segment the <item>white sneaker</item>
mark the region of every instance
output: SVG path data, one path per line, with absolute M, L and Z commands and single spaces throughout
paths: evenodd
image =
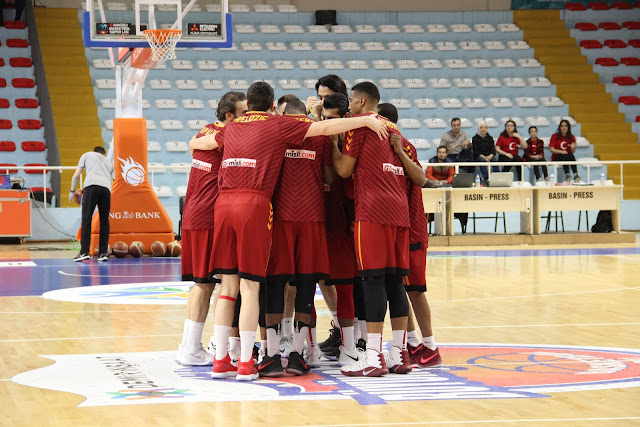
M 319 368 L 321 365 L 321 357 L 322 353 L 318 346 L 316 345 L 307 357 L 306 363 L 312 368 Z
M 216 345 L 214 342 L 214 337 L 212 336 L 209 342 L 207 349 L 206 349 L 210 354 L 215 355 L 216 351 Z
M 176 363 L 180 364 L 180 360 L 182 356 L 182 354 L 184 350 L 184 345 L 180 344 L 179 347 L 178 351 L 176 353 L 175 359 L 174 359 Z
M 362 353 L 362 356 L 359 361 L 354 364 L 342 367 L 341 370 L 342 374 L 348 376 L 358 376 L 377 377 L 386 375 L 389 371 L 387 368 L 385 360 L 382 353 L 372 349 L 368 349 L 367 351 Z
M 405 374 L 411 372 L 412 369 L 409 354 L 407 350 L 403 350 L 396 346 L 392 346 L 388 354 L 385 359 L 385 362 L 390 372 L 400 374 Z
M 288 358 L 288 354 L 291 352 L 293 345 L 293 336 L 283 335 L 281 338 L 279 346 L 279 351 L 281 355 L 282 358 Z
M 350 351 L 343 346 L 339 346 L 340 354 L 338 360 L 339 366 L 346 366 L 351 365 L 359 361 L 364 353 L 363 351 L 360 351 L 356 348 Z
M 179 363 L 184 366 L 209 366 L 213 365 L 213 356 L 209 353 L 200 345 L 198 348 L 192 349 L 184 348 L 180 358 Z

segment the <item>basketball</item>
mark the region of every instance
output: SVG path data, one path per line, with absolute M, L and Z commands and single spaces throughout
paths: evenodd
M 134 186 L 136 186 L 143 183 L 145 177 L 144 170 L 138 167 L 132 167 L 126 171 L 125 180 L 128 183 Z
M 168 256 L 177 257 L 181 255 L 181 246 L 180 242 L 176 241 L 172 241 L 167 244 L 167 254 Z
M 119 241 L 118 241 L 113 244 L 112 249 L 113 255 L 118 258 L 122 258 L 126 256 L 128 253 L 128 246 L 125 242 Z
M 110 256 L 112 255 L 112 249 L 111 245 L 108 245 L 107 255 Z M 99 252 L 99 248 L 97 245 L 94 250 L 94 255 L 100 255 Z
M 137 258 L 141 257 L 143 255 L 144 251 L 144 245 L 142 242 L 138 241 L 133 241 L 130 246 L 129 249 L 129 253 L 132 257 Z
M 153 256 L 158 257 L 162 257 L 166 255 L 166 247 L 164 243 L 159 241 L 154 241 L 151 245 L 151 252 Z
M 74 202 L 80 205 L 82 202 L 83 190 L 79 189 L 75 190 L 73 197 Z

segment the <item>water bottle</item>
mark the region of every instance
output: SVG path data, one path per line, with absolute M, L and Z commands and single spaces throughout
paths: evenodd
M 552 174 L 550 174 L 549 185 L 550 186 L 555 186 L 556 182 L 555 176 L 552 172 Z
M 600 175 L 600 184 L 602 185 L 606 185 L 607 179 L 607 177 L 604 171 Z
M 478 188 L 481 186 L 480 183 L 480 178 L 478 174 L 477 174 L 475 178 L 475 187 Z

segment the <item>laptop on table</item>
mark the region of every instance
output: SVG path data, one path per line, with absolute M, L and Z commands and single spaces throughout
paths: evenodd
M 509 171 L 510 172 L 495 172 L 491 173 L 489 180 L 489 187 L 512 187 L 513 181 L 513 173 Z
M 469 188 L 473 186 L 475 179 L 475 175 L 472 173 L 459 173 L 454 175 L 452 183 L 452 188 Z

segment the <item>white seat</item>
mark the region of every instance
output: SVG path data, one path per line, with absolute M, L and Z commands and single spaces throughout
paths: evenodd
M 541 65 L 539 61 L 538 61 L 534 58 L 526 58 L 524 59 L 518 59 L 517 62 L 519 66 L 527 68 L 537 68 L 541 67 Z
M 126 11 L 127 7 L 125 3 L 119 2 L 110 2 L 106 3 L 106 9 L 110 11 Z
M 198 69 L 203 70 L 217 70 L 218 68 L 218 64 L 216 61 L 206 60 L 200 60 L 196 62 L 197 66 Z
M 505 45 L 500 41 L 484 41 L 483 44 L 484 48 L 488 50 L 503 50 L 505 49 Z
M 599 168 L 600 168 L 604 165 L 600 162 L 600 160 L 594 157 L 580 157 L 575 160 L 578 162 L 583 163 L 585 167 L 588 165 L 590 169 Z M 579 146 L 578 142 L 576 139 L 577 146 Z M 589 142 L 585 139 L 587 143 L 589 146 Z
M 509 41 L 508 40 L 507 45 L 510 49 L 517 50 L 522 50 L 529 49 L 530 47 L 525 41 L 521 40 L 516 40 L 518 41 Z
M 174 173 L 182 174 L 186 174 L 190 172 L 191 163 L 181 162 L 178 162 L 174 163 L 170 163 L 172 164 L 168 165 L 172 167 L 171 171 Z M 186 186 L 184 186 L 185 190 L 186 193 Z M 177 189 L 178 189 L 182 187 L 177 187 Z
M 435 100 L 428 98 L 421 98 L 419 99 L 415 99 L 414 102 L 415 106 L 420 109 L 433 109 L 437 108 L 437 104 L 436 104 Z
M 518 106 L 522 108 L 534 108 L 539 106 L 539 103 L 537 99 L 532 97 L 518 97 L 514 99 L 516 100 L 515 101 Z
M 172 197 L 173 193 L 170 187 L 166 186 L 155 186 L 153 187 L 155 194 L 156 192 L 157 197 L 161 198 L 165 198 Z
M 256 79 L 258 80 L 254 80 L 250 83 L 262 82 L 266 83 L 272 87 L 272 89 L 275 89 L 275 83 L 273 80 L 267 79 Z
M 495 118 L 489 117 L 481 117 L 474 119 L 474 121 L 479 127 L 482 123 L 486 123 L 489 128 L 493 128 L 498 127 L 499 123 L 498 122 Z
M 312 50 L 312 48 L 310 44 L 306 42 L 293 42 L 289 44 L 291 48 L 292 49 L 296 51 L 308 51 Z
M 209 3 L 205 5 L 205 7 L 207 12 L 216 13 L 220 13 L 221 11 L 221 4 Z
M 513 102 L 508 98 L 501 97 L 498 97 L 494 98 L 490 98 L 489 101 L 492 106 L 496 108 L 509 108 L 513 107 Z
M 323 34 L 328 33 L 328 30 L 326 26 L 322 25 L 309 25 L 307 28 L 309 32 L 309 33 L 318 34 Z
M 364 48 L 369 51 L 381 51 L 385 50 L 385 48 L 383 44 L 379 42 L 367 42 L 363 44 Z
M 476 87 L 476 83 L 473 79 L 469 78 L 457 78 L 453 80 L 453 84 L 457 87 L 462 88 L 471 88 Z
M 493 77 L 492 77 L 487 78 L 483 77 L 478 79 L 478 81 L 482 87 L 488 88 L 492 88 L 499 87 L 502 85 L 498 79 Z
M 441 138 L 433 138 L 431 142 L 433 147 L 439 147 L 441 142 Z
M 326 60 L 322 62 L 324 68 L 327 69 L 333 70 L 340 69 L 344 69 L 344 66 L 342 62 L 337 60 Z
M 449 41 L 445 42 L 436 42 L 435 46 L 438 50 L 443 51 L 453 51 L 457 50 L 457 46 L 454 42 L 450 42 Z
M 237 33 L 243 33 L 248 34 L 255 33 L 256 31 L 255 27 L 253 25 L 247 24 L 236 24 L 234 27 L 234 31 Z
M 573 126 L 577 125 L 577 123 L 575 119 L 570 116 L 554 116 L 551 118 L 551 122 L 556 125 L 559 125 L 560 121 L 563 120 L 567 120 Z
M 172 68 L 178 70 L 192 70 L 193 68 L 193 64 L 191 61 L 185 60 L 172 60 L 171 63 Z
M 445 64 L 448 68 L 459 69 L 466 68 L 467 64 L 461 59 L 447 59 L 449 60 L 445 60 Z
M 301 89 L 302 87 L 299 81 L 294 79 L 284 79 L 278 81 L 278 85 L 284 90 L 294 90 Z
M 409 50 L 409 46 L 404 42 L 390 42 L 386 44 L 388 48 L 393 51 L 405 51 Z
M 470 27 L 468 25 L 464 24 L 454 24 L 450 26 L 450 27 L 453 32 L 460 33 L 467 33 L 472 31 Z
M 402 85 L 398 79 L 388 78 L 386 79 L 381 79 L 379 82 L 382 87 L 386 89 L 398 89 L 402 87 Z
M 196 99 L 186 99 L 181 101 L 182 105 L 184 109 L 204 109 L 204 103 L 202 100 Z
M 503 84 L 508 87 L 526 87 L 526 83 L 522 78 L 516 77 L 510 77 L 506 78 L 503 78 Z
M 156 99 L 154 102 L 156 108 L 161 109 L 177 109 L 177 103 L 175 100 L 171 99 Z
M 355 30 L 359 33 L 368 33 L 366 34 L 372 33 L 376 33 L 377 30 L 376 29 L 373 25 L 369 25 L 367 24 L 365 25 L 357 25 L 355 26 Z
M 407 25 L 403 25 L 403 30 L 407 33 L 424 33 L 425 30 L 422 26 L 413 24 L 409 24 Z
M 427 31 L 431 33 L 444 33 L 448 32 L 448 30 L 446 26 L 441 24 L 431 24 L 426 26 Z
M 285 60 L 277 60 L 279 61 L 274 61 L 273 64 L 274 68 L 278 70 L 289 70 L 294 69 L 294 65 L 291 61 Z
M 536 116 L 530 116 L 525 118 L 526 121 L 529 125 L 534 126 L 538 126 L 542 127 L 546 126 L 550 126 L 550 122 L 546 117 Z
M 419 121 L 415 119 L 400 119 L 397 123 L 399 127 L 407 129 L 419 129 L 421 126 Z
M 220 48 L 220 50 L 225 51 L 237 51 L 238 49 L 236 43 L 232 43 L 232 46 L 230 47 L 224 48 Z
M 166 130 L 180 130 L 184 129 L 184 124 L 179 120 L 160 120 L 160 125 L 161 129 Z
M 358 43 L 354 42 L 340 42 L 339 45 L 340 49 L 344 51 L 357 51 L 361 50 L 360 46 Z
M 397 60 L 395 63 L 398 68 L 403 69 L 416 69 L 418 68 L 418 64 L 414 60 L 410 60 L 404 59 L 406 60 Z
M 476 24 L 473 26 L 475 31 L 480 32 L 494 32 L 497 30 L 496 29 L 493 25 L 489 24 Z
M 217 99 L 210 99 L 212 100 L 208 100 L 207 103 L 210 109 L 216 110 L 218 106 L 219 100 Z
M 243 63 L 241 61 L 233 60 L 226 60 L 228 61 L 223 61 L 222 64 L 223 68 L 229 70 L 240 70 L 244 69 Z
M 165 61 L 161 61 L 157 63 L 154 69 L 159 70 L 163 70 L 167 69 L 167 66 Z
M 512 23 L 507 23 L 505 24 L 499 24 L 497 25 L 497 29 L 502 32 L 516 32 L 520 30 L 518 26 Z
M 409 100 L 407 99 L 392 99 L 388 101 L 388 102 L 392 104 L 398 109 L 410 109 L 412 106 Z
M 229 10 L 233 13 L 249 13 L 250 9 L 248 5 L 242 4 L 233 4 L 229 6 Z
M 92 59 L 92 64 L 93 68 L 100 69 L 111 69 L 112 67 L 111 63 L 109 59 L 94 59 L 93 61 Z
M 154 162 L 148 162 L 147 164 L 150 175 L 153 171 L 154 174 L 162 174 L 167 172 L 166 166 L 162 163 Z
M 447 79 L 445 78 L 431 78 L 433 79 L 429 79 L 429 85 L 434 88 L 440 88 L 438 89 L 447 88 L 451 88 L 452 86 L 451 82 Z
M 244 80 L 229 80 L 228 82 L 227 80 L 227 85 L 230 89 L 235 90 L 246 90 L 248 89 L 250 85 L 248 81 Z
M 286 4 L 282 4 L 277 6 L 279 12 L 284 13 L 297 13 L 297 7 L 294 5 Z
M 549 87 L 551 86 L 551 82 L 545 77 L 529 77 L 528 80 L 529 84 L 534 87 Z
M 298 68 L 308 70 L 312 70 L 320 68 L 317 62 L 318 61 L 313 60 L 301 60 L 297 62 Z
M 205 126 L 208 124 L 207 120 L 199 119 L 195 119 L 197 120 L 188 120 L 187 123 L 188 128 L 192 130 L 200 130 Z
M 459 99 L 455 98 L 444 98 L 439 100 L 440 106 L 446 109 L 457 109 L 462 108 L 463 104 L 462 103 Z
M 403 83 L 406 87 L 411 88 L 426 88 L 426 84 L 424 80 L 419 78 L 412 78 L 410 79 L 404 79 Z
M 347 61 L 347 65 L 349 69 L 354 69 L 359 70 L 368 69 L 369 67 L 368 63 L 366 61 L 362 60 L 353 60 L 351 61 Z
M 283 29 L 286 33 L 293 34 L 297 34 L 304 33 L 304 29 L 302 26 L 298 25 L 285 25 L 284 24 Z
M 381 25 L 380 24 L 379 29 L 382 33 L 399 33 L 400 31 L 399 27 L 396 25 Z
M 461 127 L 464 128 L 469 128 L 473 127 L 473 123 L 469 119 L 465 118 L 461 118 Z
M 201 84 L 204 89 L 211 90 L 220 90 L 224 89 L 224 84 L 219 80 L 203 80 L 202 79 Z
M 160 143 L 156 141 L 149 141 L 148 139 L 147 144 L 147 151 L 150 152 L 158 152 L 162 151 L 162 149 Z
M 561 99 L 557 97 L 553 96 L 548 96 L 550 97 L 544 97 L 540 98 L 540 102 L 545 106 L 548 107 L 559 107 L 564 105 L 564 101 Z
M 270 51 L 286 51 L 287 47 L 285 43 L 281 42 L 269 42 L 265 44 L 266 48 Z
M 317 79 L 305 79 L 303 82 L 303 84 L 305 88 L 315 90 L 315 84 L 317 83 Z
M 431 51 L 433 50 L 433 46 L 428 42 L 421 41 L 419 42 L 412 42 L 411 45 L 412 49 L 416 51 Z
M 158 90 L 167 90 L 172 88 L 171 82 L 169 80 L 163 79 L 155 79 L 149 81 L 149 86 L 151 89 Z
M 478 43 L 474 41 L 465 41 L 459 43 L 459 47 L 463 50 L 468 51 L 474 51 L 481 50 L 482 46 Z
M 149 100 L 145 99 L 142 99 L 142 108 L 145 109 L 149 109 L 151 108 L 151 104 Z
M 447 124 L 444 119 L 438 118 L 428 118 L 424 120 L 425 125 L 430 129 L 442 129 L 447 128 Z
M 352 30 L 350 26 L 346 25 L 333 25 L 332 27 L 331 25 L 331 30 L 333 33 L 344 34 L 348 34 L 352 33 Z
M 241 45 L 242 50 L 249 51 L 260 51 L 264 49 L 260 43 L 252 42 L 242 42 Z
M 470 65 L 475 68 L 491 68 L 491 63 L 486 59 L 472 59 L 468 61 Z
M 95 84 L 98 89 L 115 89 L 116 87 L 116 83 L 115 79 L 97 79 L 96 81 L 95 79 Z
M 188 143 L 187 142 L 179 141 L 170 141 L 165 143 L 165 150 L 168 152 L 185 152 L 189 151 Z
M 373 63 L 372 64 L 375 69 L 384 69 L 382 70 L 389 69 L 393 69 L 394 67 L 392 62 L 388 60 L 375 60 L 371 62 Z
M 516 126 L 521 127 L 525 126 L 525 122 L 519 117 L 502 117 L 500 120 L 503 126 L 507 121 L 511 120 L 516 123 Z
M 428 140 L 422 138 L 418 138 L 416 139 L 410 139 L 409 142 L 417 149 L 427 149 L 431 148 L 431 146 Z
M 576 139 L 576 146 L 581 147 L 585 147 L 590 145 L 590 143 L 586 138 L 579 136 L 577 136 Z
M 465 98 L 463 101 L 464 105 L 468 108 L 486 108 L 487 105 L 485 101 L 479 98 Z
M 336 50 L 336 46 L 334 43 L 330 42 L 316 42 L 315 45 L 315 49 L 321 51 L 334 51 Z
M 427 60 L 421 60 L 420 63 L 423 68 L 428 69 L 439 69 L 443 67 L 441 62 L 439 61 L 441 60 L 433 59 L 429 59 Z
M 494 65 L 497 67 L 502 68 L 513 68 L 516 66 L 513 60 L 508 58 L 499 58 L 501 59 L 497 59 L 493 60 Z
M 255 12 L 262 13 L 273 13 L 274 11 L 274 9 L 272 5 L 266 4 L 255 4 L 254 7 Z
M 354 81 L 354 85 L 357 84 L 365 82 L 369 82 L 375 84 L 377 83 L 374 80 L 366 78 L 359 78 Z M 345 82 L 345 83 L 348 88 L 351 87 L 351 86 L 346 79 Z
M 157 128 L 156 124 L 154 120 L 146 120 L 146 129 L 149 130 L 154 130 Z
M 550 137 L 540 137 L 540 138 L 543 142 L 543 146 L 546 148 L 549 148 L 550 144 Z
M 196 81 L 194 80 L 176 80 L 175 84 L 177 89 L 182 90 L 193 90 L 198 89 L 198 85 Z
M 280 28 L 276 25 L 272 25 L 268 24 L 270 25 L 260 25 L 259 28 L 260 32 L 266 34 L 275 34 L 280 33 Z
M 101 107 L 107 109 L 115 109 L 116 105 L 116 100 L 112 98 L 107 98 L 109 99 L 101 99 L 100 102 Z
M 253 61 L 248 61 L 247 64 L 248 68 L 254 70 L 264 70 L 269 69 L 269 66 L 267 62 L 262 60 L 251 60 Z

